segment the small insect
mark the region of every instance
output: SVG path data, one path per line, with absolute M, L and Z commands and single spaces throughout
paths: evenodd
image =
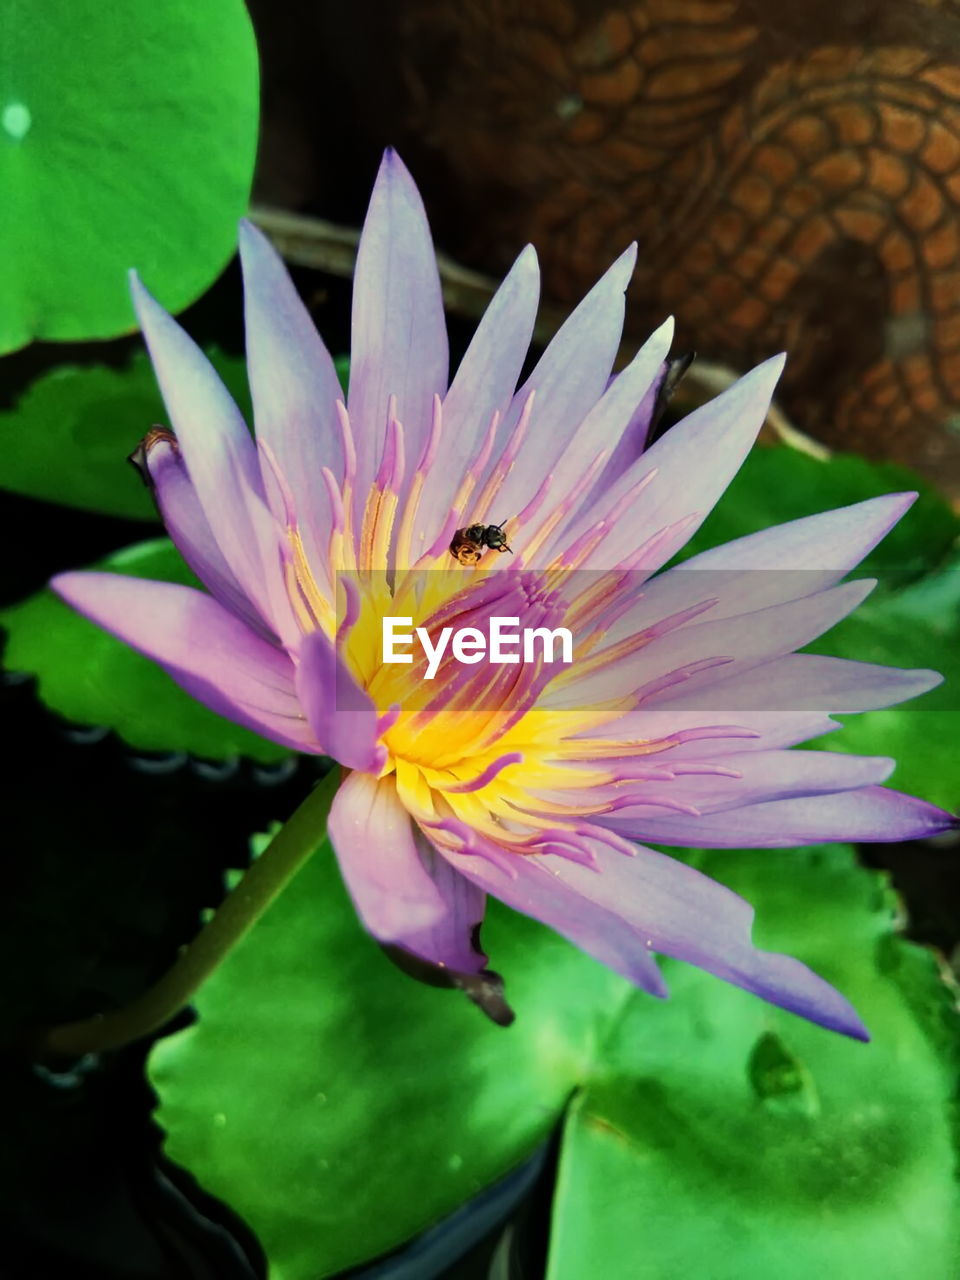
M 450 552 L 459 563 L 465 565 L 474 565 L 478 563 L 485 549 L 496 550 L 501 553 L 512 553 L 512 549 L 507 544 L 503 529 L 504 521 L 496 525 L 483 525 L 478 523 L 456 531 L 449 547 Z

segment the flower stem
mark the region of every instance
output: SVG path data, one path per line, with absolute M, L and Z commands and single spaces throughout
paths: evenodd
M 192 942 L 186 946 L 172 966 L 156 984 L 124 1008 L 56 1026 L 41 1034 L 34 1047 L 40 1059 L 72 1057 L 119 1048 L 155 1032 L 188 1004 L 196 990 L 246 934 L 324 839 L 328 812 L 340 781 L 340 769 L 333 767 L 296 810 Z

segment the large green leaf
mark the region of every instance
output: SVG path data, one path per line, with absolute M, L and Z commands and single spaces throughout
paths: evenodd
M 359 926 L 325 847 L 198 994 L 198 1023 L 155 1047 L 150 1064 L 169 1154 L 247 1218 L 268 1251 L 272 1280 L 316 1280 L 410 1238 L 524 1157 L 558 1117 L 574 1084 L 584 1089 L 568 1120 L 554 1223 L 553 1280 L 694 1276 L 856 1276 L 859 1247 L 884 1280 L 916 1274 L 948 1280 L 957 1221 L 948 1116 L 958 1040 L 934 963 L 927 953 L 891 938 L 892 906 L 875 875 L 856 868 L 851 850 L 832 849 L 702 855 L 703 862 L 759 905 L 761 941 L 800 954 L 853 998 L 876 1038 L 868 1047 L 818 1029 L 679 963 L 666 966 L 674 997 L 664 1004 L 641 994 L 538 926 L 493 904 L 484 938 L 519 1016 L 507 1031 L 491 1026 L 459 994 L 420 987 L 393 970 Z M 918 1270 L 893 1267 L 912 1250 Z
M 99 366 L 59 366 L 33 383 L 13 410 L 0 413 L 0 487 L 43 499 L 128 518 L 156 519 L 156 510 L 147 488 L 125 461 L 153 423 L 169 424 L 148 357 L 139 351 L 125 370 Z M 207 354 L 240 406 L 247 409 L 248 394 L 244 362 L 215 350 Z
M 506 974 L 517 1022 L 507 1030 L 490 1024 L 460 993 L 423 986 L 399 972 L 363 932 L 347 899 L 329 846 L 323 847 L 199 994 L 199 1023 L 154 1047 L 151 1078 L 161 1096 L 160 1121 L 168 1133 L 167 1152 L 243 1215 L 257 1232 L 271 1258 L 271 1280 L 315 1280 L 401 1243 L 506 1172 L 541 1142 L 559 1117 L 573 1086 L 584 1077 L 607 1023 L 629 989 L 625 983 L 531 922 L 494 909 L 484 930 L 484 941 Z
M 36 675 L 40 697 L 52 710 L 77 723 L 110 727 L 134 747 L 155 751 L 183 750 L 213 760 L 245 755 L 263 762 L 279 760 L 290 752 L 211 712 L 178 687 L 163 670 L 69 608 L 48 588 L 26 601 L 0 612 L 0 624 L 9 632 L 3 664 L 9 669 Z M 170 541 L 161 538 L 119 551 L 92 568 L 142 577 L 197 585 Z
M 166 307 L 177 311 L 199 296 L 225 264 L 235 246 L 237 220 L 246 208 L 254 164 L 258 123 L 258 70 L 253 30 L 242 0 L 117 0 L 109 4 L 81 0 L 0 0 L 0 298 L 0 351 L 10 351 L 35 338 L 66 340 L 113 336 L 133 327 L 125 273 L 135 267 Z
M 810 1276 L 953 1280 L 960 1234 L 952 1108 L 960 1046 L 954 1003 L 929 953 L 891 937 L 892 908 L 872 874 L 856 868 L 849 850 L 831 847 L 775 855 L 762 851 L 710 853 L 697 862 L 759 905 L 758 940 L 805 958 L 853 999 L 874 1035 L 869 1046 L 851 1042 L 781 1013 L 714 979 L 672 963 L 666 967 L 675 998 L 660 1006 L 634 996 L 594 1075 L 567 1120 L 554 1211 L 549 1280 L 672 1280 L 679 1276 L 709 1276 L 711 1280 L 809 1280 Z

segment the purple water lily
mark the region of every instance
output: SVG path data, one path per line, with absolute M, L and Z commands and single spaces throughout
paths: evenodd
M 449 975 L 482 1001 L 487 962 L 477 943 L 487 893 L 544 922 L 653 995 L 667 992 L 653 953 L 684 959 L 798 1014 L 858 1038 L 867 1034 L 849 1002 L 799 961 L 753 947 L 749 904 L 682 862 L 634 842 L 696 847 L 783 846 L 830 840 L 897 840 L 928 836 L 952 823 L 940 809 L 882 786 L 892 761 L 792 748 L 837 726 L 829 714 L 884 707 L 932 688 L 940 676 L 795 653 L 855 608 L 872 584 L 840 582 L 902 515 L 915 495 L 893 494 L 744 537 L 657 575 L 711 510 L 747 454 L 764 419 L 782 359 L 770 359 L 644 450 L 653 407 L 667 370 L 672 327 L 665 323 L 613 379 L 635 247 L 622 254 L 569 318 L 518 391 L 539 297 L 534 250 L 524 249 L 493 299 L 451 384 L 438 272 L 420 196 L 398 157 L 386 154 L 361 238 L 355 279 L 351 375 L 346 405 L 332 361 L 275 252 L 254 226 L 241 227 L 248 357 L 256 440 L 200 350 L 134 278 L 133 295 L 173 427 L 148 436 L 142 457 L 170 535 L 208 591 L 102 573 L 63 573 L 53 586 L 74 607 L 156 661 L 208 707 L 295 750 L 331 755 L 346 771 L 329 816 L 329 833 L 354 904 L 369 932 L 396 953 Z M 377 629 L 385 616 L 406 615 L 430 628 L 511 615 L 534 627 L 570 623 L 583 646 L 570 666 L 442 663 L 430 682 L 420 666 L 384 666 Z M 492 543 L 461 564 L 449 552 L 458 530 L 497 525 L 512 554 Z

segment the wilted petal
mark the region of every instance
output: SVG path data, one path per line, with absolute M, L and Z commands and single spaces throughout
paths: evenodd
M 209 596 L 185 586 L 128 577 L 110 573 L 76 572 L 60 574 L 50 582 L 53 588 L 73 608 L 158 663 L 190 694 L 219 714 L 294 749 L 315 753 L 318 749 L 302 713 L 294 691 L 293 666 L 285 651 L 256 635 L 251 628 Z

